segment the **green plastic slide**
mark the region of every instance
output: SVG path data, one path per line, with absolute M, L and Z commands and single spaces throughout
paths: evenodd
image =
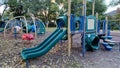
M 54 36 L 55 38 L 57 34 L 58 36 L 58 33 L 62 30 L 57 30 L 54 32 L 46 39 L 40 44 L 38 46 L 31 48 L 24 49 L 23 52 L 24 54 L 32 52 L 41 50 L 42 49 L 48 44 L 50 43 L 48 42 L 52 42 L 50 41 L 54 39 Z M 42 46 L 39 46 L 40 45 Z
M 63 38 L 67 31 L 66 30 L 56 29 L 53 33 L 40 44 L 32 48 L 23 49 L 21 53 L 22 58 L 25 60 L 26 60 L 34 58 L 39 57 L 46 54 L 51 48 L 52 50 L 52 46 L 53 48 L 59 41 L 60 40 Z
M 41 43 L 39 43 L 39 45 L 43 45 L 48 39 L 50 40 L 53 39 L 54 35 L 55 35 L 61 30 L 57 29 L 50 35 L 48 36 L 50 37 L 48 37 Z M 34 50 L 40 48 L 38 47 L 42 48 L 44 46 L 40 46 L 36 45 L 35 47 L 31 48 L 24 49 L 21 51 L 26 51 L 24 52 Z

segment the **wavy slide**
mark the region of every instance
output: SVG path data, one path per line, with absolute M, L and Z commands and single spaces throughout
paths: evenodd
M 36 46 L 32 48 L 23 49 L 21 53 L 22 58 L 25 60 L 31 59 L 34 58 L 39 57 L 46 54 L 51 48 L 52 50 L 52 46 L 53 48 L 59 41 L 60 40 L 63 38 L 67 31 L 62 29 L 56 29 L 51 35 L 46 38 L 43 42 Z

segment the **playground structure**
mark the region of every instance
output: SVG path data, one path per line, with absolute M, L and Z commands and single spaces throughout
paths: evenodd
M 16 31 L 17 29 L 14 29 L 15 26 L 19 26 L 21 28 L 21 31 L 22 31 L 22 28 L 23 26 L 25 24 L 26 27 L 27 27 L 27 21 L 26 21 L 26 18 L 23 16 L 14 17 L 13 19 L 10 20 L 6 24 L 4 28 L 4 38 L 6 36 L 6 32 L 8 29 L 11 29 L 13 31 L 13 34 L 17 34 L 18 32 Z M 25 22 L 19 21 L 18 20 L 15 20 L 16 18 L 23 18 L 25 20 Z M 28 30 L 26 29 L 26 31 L 28 33 Z M 22 32 L 21 33 L 22 33 Z
M 37 19 L 38 20 L 32 21 L 30 22 L 33 23 L 32 25 L 28 22 L 24 16 L 19 16 L 15 17 L 11 19 L 6 23 L 3 31 L 4 31 L 4 38 L 6 35 L 6 31 L 9 29 L 11 29 L 13 33 L 14 35 L 15 33 L 15 35 L 19 33 L 20 30 L 20 33 L 26 32 L 24 33 L 34 32 L 35 34 L 35 38 L 37 38 L 37 35 L 40 34 L 44 34 L 46 31 L 44 23 Z M 20 20 L 16 20 L 16 18 L 22 18 Z
M 6 5 L 8 4 L 1 4 L 0 6 L 5 5 L 5 7 L 2 14 L 1 18 L 0 27 L 0 32 L 4 32 L 4 38 L 6 36 L 6 32 L 7 30 L 11 30 L 15 37 L 16 36 L 17 36 L 18 33 L 21 33 L 26 32 L 24 33 L 34 32 L 35 34 L 35 38 L 37 38 L 37 35 L 40 34 L 44 34 L 46 31 L 44 23 L 39 19 L 36 19 L 32 13 L 28 12 L 29 13 L 32 20 L 31 20 L 29 24 L 29 22 L 28 21 L 25 16 L 21 16 L 23 15 L 20 13 L 21 15 L 17 15 L 11 19 L 9 20 L 10 19 L 6 17 L 5 19 L 4 17 L 4 13 L 6 10 L 8 6 Z M 24 6 L 20 4 L 19 7 L 15 8 L 17 9 L 17 8 L 21 10 L 16 10 L 21 12 L 23 7 Z M 32 25 L 30 24 L 31 23 L 34 23 Z M 14 15 L 12 12 L 10 15 L 13 14 Z M 20 12 L 16 13 L 19 14 L 19 13 Z M 19 30 L 21 31 L 18 31 Z
M 68 25 L 67 20 L 67 16 L 62 16 L 58 18 L 56 22 L 57 22 L 58 28 L 47 38 L 41 43 L 37 46 L 32 48 L 24 49 L 23 50 L 21 54 L 24 60 L 25 58 L 25 60 L 29 59 L 44 55 L 45 54 L 56 45 L 56 43 L 60 41 L 66 34 L 67 36 L 67 31 L 62 29 L 64 28 L 62 27 L 66 26 L 67 29 L 67 23 Z M 97 25 L 96 18 L 94 16 L 90 15 L 91 16 L 87 16 L 86 26 L 85 37 L 86 42 L 85 49 L 88 50 L 95 50 L 99 49 L 99 36 L 97 36 L 96 31 L 97 30 L 96 27 L 97 29 L 96 23 Z M 84 23 L 83 25 L 84 19 L 84 18 L 80 16 L 81 17 L 76 17 L 73 15 L 69 16 L 71 17 L 70 27 L 71 31 L 71 34 L 81 33 L 82 35 L 83 31 L 83 29 Z M 105 36 L 103 37 L 108 37 L 106 36 Z M 107 44 L 106 44 L 107 46 L 109 45 Z M 52 39 L 55 38 L 54 40 Z M 81 39 L 83 39 L 82 37 Z M 77 26 L 78 25 L 80 26 Z
M 108 64 L 107 68 L 108 66 L 108 68 L 112 66 L 113 68 L 117 66 L 118 68 L 119 66 L 119 61 L 116 61 L 116 63 L 114 63 L 115 61 L 113 60 L 118 60 L 119 58 L 120 46 L 116 46 L 114 47 L 110 45 L 112 43 L 107 41 L 111 40 L 112 41 L 113 40 L 118 41 L 117 45 L 119 42 L 119 31 L 111 31 L 109 27 L 107 24 L 107 22 L 109 26 L 109 20 L 99 20 L 96 15 L 96 17 L 92 15 L 86 16 L 86 18 L 82 15 L 79 16 L 74 14 L 67 15 L 58 17 L 56 21 L 57 25 L 57 29 L 53 29 L 56 31 L 50 32 L 52 33 L 51 35 L 49 31 L 44 35 L 41 36 L 41 35 L 36 39 L 34 40 L 34 35 L 35 29 L 33 29 L 31 30 L 31 28 L 34 28 L 33 21 L 29 20 L 27 20 L 27 24 L 30 23 L 28 26 L 30 26 L 30 29 L 29 31 L 27 31 L 31 33 L 27 33 L 26 28 L 25 31 L 25 36 L 23 32 L 22 36 L 22 40 L 18 37 L 22 34 L 17 34 L 18 38 L 16 39 L 12 39 L 10 35 L 6 33 L 7 36 L 4 39 L 3 34 L 3 33 L 0 34 L 1 38 L 1 61 L 1 65 L 7 64 L 8 65 L 4 68 L 9 67 L 16 67 L 20 68 L 25 67 L 25 63 L 26 64 L 26 68 L 33 67 L 37 68 L 36 67 L 40 68 L 45 67 L 54 67 L 58 68 L 60 67 L 67 68 L 73 67 L 74 63 L 76 68 L 85 67 L 87 63 L 87 67 L 97 67 L 99 68 L 100 66 Z M 70 34 L 71 38 L 70 38 L 72 42 L 70 42 L 71 46 L 69 50 L 68 48 L 68 53 L 70 49 L 71 56 L 67 55 L 68 41 L 69 37 L 68 36 L 68 30 L 70 30 Z M 70 23 L 66 20 L 70 18 Z M 110 59 L 114 59 L 109 62 L 107 61 Z M 94 25 L 94 27 L 88 26 L 90 25 Z M 28 41 L 21 41 L 27 39 Z M 35 41 L 33 41 L 29 42 L 31 39 Z M 107 31 L 106 32 L 106 27 L 108 27 Z M 93 62 L 87 62 L 85 61 L 90 61 L 89 60 Z M 21 18 L 22 22 L 24 22 L 23 18 L 22 20 Z M 18 20 L 12 20 L 14 22 Z M 99 60 L 98 61 L 99 58 L 104 58 Z M 12 31 L 16 33 L 17 29 L 16 31 Z M 110 65 L 109 64 L 113 63 L 114 64 Z M 85 25 L 85 30 L 84 31 L 84 27 Z M 85 44 L 85 48 L 84 49 L 84 44 Z M 87 52 L 88 51 L 93 51 L 91 52 Z M 16 58 L 15 62 L 14 59 L 14 58 Z M 85 36 L 84 38 L 84 34 L 85 32 Z M 80 67 L 78 66 L 76 65 L 80 65 Z M 22 24 L 20 23 L 19 23 L 20 25 Z M 65 31 L 65 33 L 62 32 Z M 118 64 L 118 65 L 116 64 L 117 62 Z M 67 25 L 70 24 L 69 26 Z M 92 29 L 95 28 L 97 29 Z M 31 34 L 33 35 L 28 35 Z M 100 62 L 102 61 L 103 63 Z M 98 64 L 93 64 L 96 63 Z
M 109 31 L 106 29 L 108 28 L 107 25 L 107 20 L 105 21 L 103 21 L 103 33 L 100 33 L 100 24 L 96 17 L 92 15 L 86 16 L 86 5 L 85 3 L 87 2 L 84 2 L 83 6 L 84 10 L 84 16 L 78 16 L 77 18 L 75 14 L 70 14 L 70 11 L 68 11 L 68 16 L 62 16 L 58 17 L 56 21 L 57 25 L 58 28 L 50 35 L 41 43 L 40 43 L 36 46 L 31 48 L 27 48 L 22 50 L 21 55 L 24 60 L 26 60 L 34 58 L 39 57 L 46 54 L 49 50 L 53 48 L 56 44 L 66 36 L 69 36 L 67 37 L 69 45 L 68 48 L 68 54 L 70 54 L 71 44 L 72 39 L 71 36 L 75 34 L 81 34 L 82 36 L 81 40 L 82 42 L 81 41 L 82 49 L 82 53 L 84 57 L 85 52 L 90 50 L 91 51 L 99 49 L 100 45 L 100 39 L 104 40 L 103 41 L 102 44 L 105 48 L 105 49 L 110 51 L 111 49 L 112 51 L 112 45 L 113 47 L 114 43 L 110 43 L 106 42 L 106 39 L 112 39 L 112 37 L 110 36 L 106 36 L 109 35 L 105 32 Z M 63 29 L 64 26 L 67 29 Z M 70 8 L 70 3 L 69 5 L 69 10 Z
M 67 21 L 67 16 L 62 16 L 60 17 L 56 20 L 58 27 L 52 34 L 41 43 L 39 45 L 32 48 L 23 49 L 21 54 L 24 60 L 30 59 L 33 58 L 44 55 L 45 54 L 57 44 L 55 43 L 58 43 L 61 39 L 62 41 L 62 39 L 66 34 L 67 36 L 67 32 L 66 28 L 64 31 L 63 27 L 66 26 L 67 29 L 67 25 L 65 24 L 68 24 Z M 94 16 L 90 15 L 91 16 L 87 16 L 86 27 L 85 38 L 86 42 L 85 40 L 86 44 L 86 50 L 94 50 L 99 48 L 99 38 L 96 34 L 96 18 Z M 81 33 L 82 35 L 83 31 L 83 27 L 81 26 L 85 25 L 83 23 L 84 19 L 81 19 L 84 17 L 76 17 L 76 19 L 74 15 L 69 16 L 71 17 L 71 22 L 70 24 L 74 26 L 69 27 L 71 28 L 71 29 L 72 34 Z M 78 26 L 76 28 L 76 25 L 80 25 Z M 83 39 L 82 37 L 81 39 Z M 77 23 L 78 22 L 80 23 Z
M 39 19 L 35 19 L 35 22 L 33 19 L 33 24 L 29 23 L 27 27 L 28 27 L 28 34 L 30 32 L 34 32 L 38 34 L 45 34 L 46 31 L 44 23 Z M 25 28 L 26 30 L 26 27 Z M 25 31 L 24 30 L 24 32 L 25 32 Z
M 112 37 L 110 36 L 106 36 L 109 35 L 109 34 L 106 35 L 107 30 L 106 27 L 107 29 L 106 21 L 103 21 L 103 34 L 99 33 L 100 31 L 100 25 L 99 21 L 97 21 L 96 17 L 92 16 L 95 14 L 88 16 L 86 16 L 86 1 L 84 1 L 82 7 L 83 5 L 84 11 L 84 16 L 75 17 L 77 16 L 74 14 L 70 14 L 70 9 L 68 12 L 68 16 L 63 16 L 59 17 L 56 21 L 58 22 L 56 22 L 58 26 L 58 27 L 51 35 L 40 44 L 37 46 L 32 48 L 24 49 L 23 50 L 21 54 L 24 60 L 25 60 L 41 56 L 45 54 L 57 44 L 55 43 L 58 43 L 62 38 L 63 40 L 63 38 L 68 36 L 68 38 L 69 42 L 68 40 L 70 46 L 67 48 L 69 48 L 68 50 L 70 55 L 70 52 L 71 44 L 70 37 L 75 34 L 77 34 L 75 33 L 81 34 L 82 38 L 81 37 L 82 42 L 81 43 L 83 51 L 82 51 L 84 56 L 85 51 L 91 50 L 89 51 L 91 51 L 99 49 L 99 40 L 102 39 L 103 39 L 104 42 L 103 43 L 104 47 L 108 50 L 111 50 L 112 48 L 112 47 L 108 46 L 112 44 L 110 43 L 105 42 L 106 39 L 112 39 Z M 35 32 L 35 37 L 37 37 L 37 34 L 45 33 L 45 28 L 44 24 L 41 24 L 41 22 L 40 20 L 36 20 L 33 16 L 32 19 L 33 19 L 33 23 L 32 25 L 27 23 L 26 19 L 25 18 L 24 16 L 23 19 L 24 17 L 25 26 L 23 26 L 23 23 L 19 23 L 21 27 L 23 32 L 27 33 L 31 32 Z M 17 18 L 16 16 L 15 18 L 14 18 L 7 22 L 6 26 L 5 24 L 4 33 L 4 37 L 6 34 L 6 29 L 11 27 L 8 27 L 8 24 L 10 24 L 10 21 Z M 16 30 L 13 30 L 14 34 L 16 34 Z M 36 24 L 40 24 L 42 25 L 37 26 Z M 63 27 L 67 28 L 64 31 Z M 40 27 L 44 29 L 40 29 L 37 27 Z M 12 27 L 16 25 L 17 24 L 10 26 Z M 70 8 L 70 3 L 69 5 L 69 10 Z M 67 20 L 68 18 L 68 22 Z M 38 23 L 39 21 L 40 23 Z M 113 43 L 112 45 L 114 45 Z M 40 32 L 41 31 L 43 32 Z

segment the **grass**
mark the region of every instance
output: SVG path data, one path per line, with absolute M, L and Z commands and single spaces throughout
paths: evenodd
M 57 27 L 49 27 L 45 29 L 47 30 L 45 31 L 50 31 L 50 32 L 54 31 Z M 65 29 L 67 28 L 62 28 Z
M 50 31 L 51 32 L 55 30 L 57 28 L 55 27 L 50 27 L 46 28 L 46 31 Z
M 119 32 L 120 30 L 110 30 L 112 31 Z

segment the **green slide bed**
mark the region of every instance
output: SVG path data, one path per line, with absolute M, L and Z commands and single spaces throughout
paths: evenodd
M 52 50 L 52 46 L 53 48 L 59 41 L 60 40 L 63 38 L 67 31 L 62 29 L 56 29 L 50 36 L 46 38 L 43 42 L 36 46 L 32 48 L 23 49 L 21 53 L 22 58 L 25 60 L 31 59 L 34 58 L 39 57 L 46 54 L 51 48 Z

